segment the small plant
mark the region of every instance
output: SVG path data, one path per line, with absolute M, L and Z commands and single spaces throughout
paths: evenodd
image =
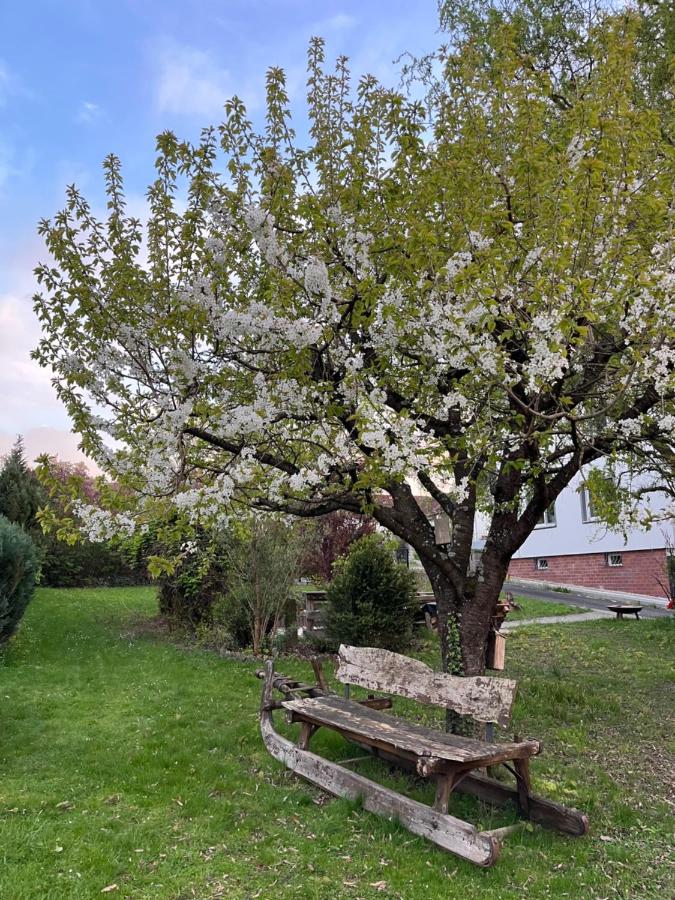
M 663 591 L 667 601 L 667 609 L 675 609 L 675 553 L 671 543 L 667 541 L 667 552 L 665 568 L 665 580 L 657 577 L 657 582 Z
M 380 647 L 396 651 L 406 648 L 410 644 L 415 608 L 415 577 L 407 568 L 396 562 L 390 547 L 379 535 L 370 535 L 358 540 L 341 566 L 327 593 L 328 607 L 326 622 L 326 633 L 333 646 L 342 643 Z
M 38 563 L 35 547 L 30 537 L 17 525 L 0 514 L 0 646 L 10 639 L 16 629 L 34 592 Z

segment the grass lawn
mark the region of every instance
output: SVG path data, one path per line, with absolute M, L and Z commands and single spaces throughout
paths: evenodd
M 522 609 L 510 612 L 507 618 L 507 621 L 548 616 L 557 616 L 582 613 L 587 611 L 580 607 L 558 602 L 551 602 L 534 598 L 525 597 L 516 595 L 514 599 Z
M 0 734 L 0 896 L 5 900 L 111 897 L 142 898 L 359 898 L 386 897 L 425 900 L 432 898 L 665 898 L 673 893 L 672 808 L 666 801 L 673 747 L 675 621 L 605 621 L 518 630 L 509 637 L 507 673 L 521 682 L 513 729 L 544 740 L 544 755 L 533 763 L 535 790 L 588 812 L 593 833 L 586 839 L 567 838 L 538 829 L 510 837 L 495 868 L 483 871 L 344 801 L 332 799 L 293 776 L 265 752 L 257 732 L 258 681 L 253 677 L 256 666 L 174 647 L 142 624 L 156 610 L 153 589 L 40 590 L 0 667 L 3 730 Z M 508 811 L 493 815 L 473 800 L 458 798 L 454 811 L 487 828 L 512 821 Z M 314 747 L 337 760 L 355 754 L 335 734 L 319 732 Z M 310 675 L 305 663 L 283 661 L 282 671 Z M 410 786 L 413 794 L 428 796 L 428 787 Z M 405 784 L 379 771 L 392 784 Z

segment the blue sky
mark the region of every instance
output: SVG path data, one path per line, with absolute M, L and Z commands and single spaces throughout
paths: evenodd
M 395 59 L 406 51 L 421 53 L 439 44 L 435 1 L 355 0 L 189 0 L 30 0 L 0 3 L 0 453 L 4 452 L 19 431 L 25 435 L 30 453 L 53 450 L 74 458 L 77 439 L 68 436 L 69 420 L 55 398 L 48 376 L 27 357 L 39 335 L 29 299 L 35 288 L 31 271 L 42 254 L 35 223 L 54 214 L 62 205 L 65 185 L 75 181 L 94 205 L 101 200 L 101 159 L 112 151 L 122 159 L 132 210 L 142 212 L 144 190 L 151 179 L 155 135 L 169 127 L 182 137 L 195 138 L 202 126 L 219 122 L 224 101 L 236 92 L 248 103 L 254 119 L 260 114 L 265 68 L 278 64 L 286 70 L 293 105 L 302 119 L 306 50 L 309 37 L 317 33 L 326 39 L 328 60 L 343 52 L 351 58 L 354 75 L 373 73 L 387 84 L 397 84 Z

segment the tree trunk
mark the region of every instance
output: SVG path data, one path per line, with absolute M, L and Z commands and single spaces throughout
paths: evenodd
M 265 633 L 265 625 L 262 616 L 256 612 L 253 614 L 253 627 L 252 631 L 253 651 L 255 655 L 259 654 Z
M 474 590 L 472 596 L 465 596 L 460 621 L 460 632 L 463 674 L 469 676 L 481 675 L 485 672 L 488 643 L 500 595 L 508 568 L 506 564 L 494 554 L 487 553 L 482 560 L 478 577 L 474 579 Z
M 468 574 L 460 580 L 454 580 L 434 563 L 423 559 L 423 564 L 431 583 L 437 607 L 442 670 L 454 674 L 467 675 L 479 675 L 485 672 L 487 647 L 493 619 L 509 565 L 496 552 L 486 549 L 480 568 L 479 575 Z
M 442 671 L 454 674 L 462 674 L 461 657 L 459 649 L 459 617 L 461 609 L 461 599 L 453 582 L 434 562 L 420 558 L 431 583 L 437 607 L 437 623 L 440 646 Z

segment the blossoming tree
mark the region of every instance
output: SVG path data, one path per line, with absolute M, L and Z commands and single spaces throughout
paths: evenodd
M 467 38 L 439 58 L 444 69 L 426 103 L 417 103 L 365 76 L 352 91 L 346 59 L 327 73 L 320 39 L 311 42 L 308 67 L 308 138 L 294 135 L 282 70 L 269 70 L 265 127 L 256 132 L 240 100 L 228 102 L 223 126 L 206 130 L 197 146 L 161 134 L 146 227 L 126 214 L 119 160 L 105 161 L 109 216 L 102 223 L 73 186 L 63 212 L 40 226 L 53 260 L 37 269 L 42 291 L 34 302 L 45 333 L 35 357 L 55 372 L 55 383 L 87 451 L 135 503 L 129 512 L 82 519 L 98 535 L 143 524 L 157 502 L 171 503 L 187 518 L 219 518 L 236 504 L 308 518 L 341 509 L 367 513 L 416 549 L 438 599 L 443 664 L 455 666 L 449 638 L 453 622 L 461 637 L 461 670 L 468 674 L 484 671 L 487 635 L 510 560 L 552 502 L 582 466 L 611 452 L 673 439 L 675 274 L 672 251 L 673 148 L 654 109 L 637 99 L 636 15 L 610 17 L 584 37 L 588 60 L 560 92 L 556 72 L 524 57 L 511 22 L 497 23 L 488 34 L 489 56 Z M 450 542 L 439 545 L 418 497 L 421 487 L 451 519 Z M 468 568 L 477 509 L 488 512 L 490 525 L 479 571 Z

